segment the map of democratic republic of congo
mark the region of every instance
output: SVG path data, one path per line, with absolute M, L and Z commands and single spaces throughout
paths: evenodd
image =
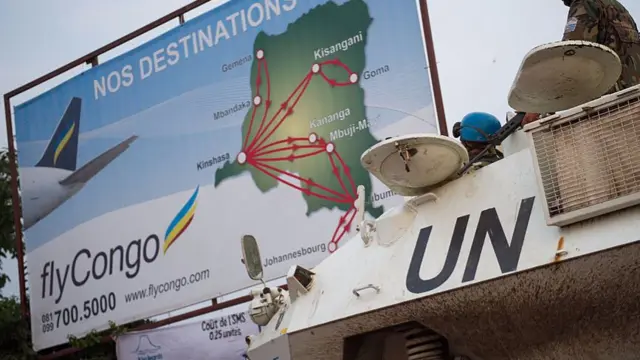
M 357 185 L 364 185 L 368 193 L 372 187 L 370 175 L 360 164 L 360 155 L 377 141 L 370 132 L 364 101 L 365 93 L 358 81 L 365 68 L 367 33 L 372 21 L 367 4 L 362 0 L 352 0 L 341 5 L 331 2 L 315 7 L 288 26 L 284 34 L 268 35 L 262 32 L 255 38 L 251 75 L 252 103 L 242 123 L 242 149 L 231 162 L 227 162 L 215 172 L 215 187 L 233 177 L 249 171 L 256 186 L 264 193 L 279 185 L 299 191 L 307 204 L 307 216 L 323 208 L 330 209 L 338 208 L 345 213 L 336 220 L 337 225 L 331 237 L 328 250 L 335 251 L 340 240 L 351 229 L 356 212 L 354 205 Z M 374 217 L 381 216 L 383 208 L 367 202 L 366 211 Z

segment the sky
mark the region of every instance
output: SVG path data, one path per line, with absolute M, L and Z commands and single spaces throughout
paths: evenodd
M 502 120 L 510 109 L 507 103 L 507 95 L 513 79 L 523 57 L 533 47 L 560 39 L 565 25 L 567 9 L 560 0 L 520 0 L 516 1 L 494 0 L 467 0 L 461 1 L 429 0 L 429 8 L 441 85 L 449 129 L 467 113 L 475 111 L 484 111 L 492 113 Z M 85 1 L 73 0 L 57 0 L 34 3 L 25 1 L 3 1 L 0 7 L 0 42 L 2 50 L 0 56 L 0 92 L 5 93 L 52 70 L 92 51 L 190 2 L 186 0 L 157 0 L 153 2 L 137 0 Z M 13 105 L 23 102 L 86 70 L 85 65 L 11 100 Z M 157 36 L 178 24 L 177 20 L 100 57 L 101 63 Z M 3 267 L 13 280 L 4 290 L 4 295 L 18 294 L 16 261 L 5 261 Z M 634 16 L 640 19 L 640 1 L 621 0 Z M 219 0 L 214 1 L 186 15 L 187 20 L 212 8 Z M 0 126 L 0 146 L 7 147 L 5 129 Z

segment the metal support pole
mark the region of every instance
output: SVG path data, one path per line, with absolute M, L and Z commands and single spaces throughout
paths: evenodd
M 22 224 L 21 220 L 22 216 L 18 186 L 17 158 L 14 140 L 11 107 L 10 101 L 11 97 L 8 94 L 4 96 L 4 106 L 6 122 L 8 148 L 9 150 L 9 164 L 11 180 L 11 191 L 13 212 L 14 230 L 15 241 L 16 243 L 19 281 L 20 301 L 21 313 L 25 322 L 28 318 L 28 309 L 26 299 L 26 290 L 24 266 L 24 255 L 22 231 Z
M 429 15 L 428 11 L 427 0 L 420 0 L 421 19 L 423 26 L 423 34 L 425 38 L 427 56 L 429 65 L 429 69 L 432 86 L 439 129 L 440 134 L 444 136 L 449 136 L 441 90 L 439 77 L 438 73 L 437 64 Z

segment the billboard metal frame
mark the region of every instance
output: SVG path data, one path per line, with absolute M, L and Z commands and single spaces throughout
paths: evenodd
M 184 15 L 188 12 L 210 2 L 212 0 L 196 0 L 126 35 L 103 46 L 92 52 L 31 81 L 9 92 L 4 95 L 4 106 L 10 165 L 12 199 L 18 267 L 21 310 L 24 321 L 28 321 L 29 313 L 27 302 L 22 225 L 22 210 L 20 204 L 17 163 L 11 106 L 11 99 L 68 71 L 85 64 L 97 67 L 99 56 L 157 28 L 175 19 L 182 25 L 185 20 Z M 420 13 L 429 71 L 440 135 L 448 136 L 448 131 L 441 91 L 427 2 L 427 0 L 419 0 Z M 196 310 L 138 327 L 134 330 L 142 330 L 154 328 L 170 324 L 251 301 L 251 296 L 248 295 L 220 303 L 213 299 L 212 305 Z M 72 354 L 82 350 L 73 347 L 69 347 L 64 349 L 40 356 L 41 359 L 53 359 Z M 112 341 L 110 337 L 105 337 L 104 342 Z

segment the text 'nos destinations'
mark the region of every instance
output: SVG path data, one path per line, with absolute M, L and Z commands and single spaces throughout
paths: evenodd
M 101 76 L 93 81 L 93 91 L 95 100 L 102 98 L 117 92 L 121 89 L 132 86 L 136 80 L 144 80 L 155 74 L 163 71 L 185 59 L 196 56 L 211 48 L 215 47 L 222 41 L 226 41 L 246 32 L 250 28 L 260 27 L 264 21 L 268 21 L 284 13 L 294 10 L 298 0 L 262 0 L 229 15 L 213 24 L 209 24 L 193 31 L 178 38 L 177 34 L 173 36 L 174 40 L 169 42 L 166 46 L 158 49 L 149 54 L 139 58 L 137 62 L 123 65 L 119 70 L 115 70 L 106 75 Z

